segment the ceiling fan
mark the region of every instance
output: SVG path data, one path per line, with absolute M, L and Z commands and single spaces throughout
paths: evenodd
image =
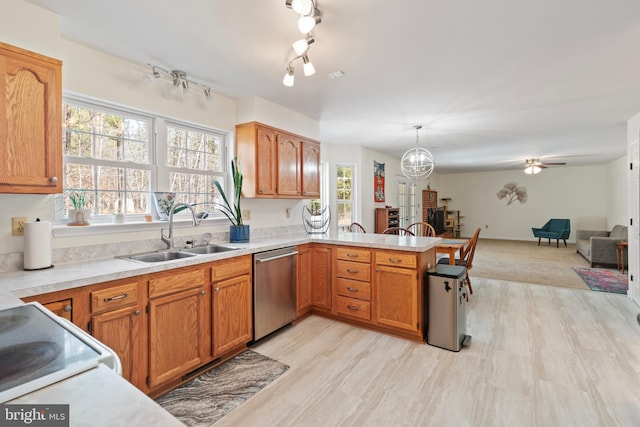
M 566 165 L 566 162 L 543 162 L 536 158 L 525 159 L 525 167 L 524 172 L 528 174 L 535 174 L 539 173 L 543 169 L 549 166 L 557 166 Z

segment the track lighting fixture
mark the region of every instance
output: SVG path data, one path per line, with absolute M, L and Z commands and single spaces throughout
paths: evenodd
M 196 87 L 200 89 L 204 95 L 206 100 L 211 99 L 211 88 L 204 84 L 188 78 L 186 72 L 179 70 L 168 71 L 156 65 L 146 64 L 151 67 L 151 73 L 145 74 L 145 78 L 151 83 L 158 79 L 162 78 L 172 82 L 172 85 L 170 91 L 173 95 L 177 96 L 181 94 L 185 97 L 191 97 L 192 95 L 191 87 Z
M 286 73 L 283 80 L 283 84 L 288 87 L 292 87 L 294 84 L 294 67 L 290 64 L 289 64 L 286 69 Z
M 321 13 L 316 7 L 315 0 L 285 0 L 285 5 L 300 15 L 298 21 L 298 29 L 307 36 L 296 41 L 291 45 L 296 56 L 289 60 L 283 82 L 284 86 L 292 87 L 294 83 L 294 68 L 292 64 L 294 61 L 301 58 L 303 62 L 303 71 L 305 76 L 310 76 L 316 73 L 314 66 L 309 59 L 308 52 L 311 44 L 315 42 L 315 37 L 310 32 L 314 29 L 317 24 L 321 23 Z

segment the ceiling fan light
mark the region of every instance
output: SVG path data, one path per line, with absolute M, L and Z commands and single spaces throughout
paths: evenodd
M 524 171 L 525 173 L 530 175 L 534 174 L 538 174 L 542 170 L 539 166 L 535 165 L 529 165 L 525 167 Z
M 292 0 L 290 6 L 295 12 L 301 15 L 308 15 L 313 9 L 313 4 L 312 0 Z

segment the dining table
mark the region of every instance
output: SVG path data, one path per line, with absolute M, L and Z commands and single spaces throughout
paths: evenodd
M 468 239 L 444 239 L 436 245 L 436 253 L 444 253 L 448 254 L 449 258 L 449 265 L 455 265 L 456 259 L 455 255 L 458 250 L 460 254 L 459 258 L 461 259 L 466 245 L 469 241 Z

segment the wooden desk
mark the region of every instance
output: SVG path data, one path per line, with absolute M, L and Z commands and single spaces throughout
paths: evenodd
M 443 241 L 436 245 L 436 253 L 445 253 L 449 255 L 449 265 L 455 265 L 455 255 L 458 250 L 460 253 L 460 257 L 461 259 L 464 249 L 465 245 L 468 243 L 468 239 L 443 239 Z
M 617 268 L 623 273 L 624 273 L 625 267 L 625 249 L 628 248 L 628 242 L 626 241 L 616 242 L 616 248 Z

